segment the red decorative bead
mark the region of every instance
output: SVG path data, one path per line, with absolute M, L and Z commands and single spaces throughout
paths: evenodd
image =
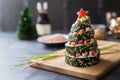
M 82 17 L 83 16 L 87 15 L 86 14 L 86 10 L 85 12 L 83 9 L 79 9 L 81 10 L 77 12 L 77 15 Z
M 84 41 L 86 42 L 84 43 L 90 43 L 90 39 L 88 39 Z
M 81 55 L 82 54 L 78 53 L 77 52 L 76 57 L 80 57 Z
M 75 42 L 71 42 L 72 47 L 73 46 L 76 46 L 78 44 Z
M 86 30 L 82 29 L 80 30 L 79 31 L 80 35 L 81 34 L 85 32 L 85 31 Z
M 83 41 L 81 40 L 77 42 L 79 43 L 77 44 L 83 44 Z
M 93 57 L 94 56 L 96 51 L 95 50 L 91 50 L 90 53 Z
M 80 21 L 82 20 L 77 20 L 78 23 L 82 22 Z

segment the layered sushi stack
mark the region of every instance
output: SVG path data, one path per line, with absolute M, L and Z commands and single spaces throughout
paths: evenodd
M 70 65 L 72 66 L 81 67 L 86 67 L 94 65 L 98 63 L 99 61 L 100 54 L 100 50 L 98 48 L 97 42 L 94 38 L 94 30 L 91 26 L 91 20 L 89 16 L 87 16 L 88 13 L 89 12 L 82 9 L 79 9 L 81 10 L 77 12 L 78 17 L 74 24 L 72 25 L 71 30 L 71 31 L 68 36 L 68 41 L 65 45 L 65 46 L 67 53 L 65 55 L 65 62 Z

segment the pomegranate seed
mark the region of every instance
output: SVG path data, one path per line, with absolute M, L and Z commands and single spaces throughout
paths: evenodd
M 82 29 L 80 30 L 79 31 L 80 35 L 81 34 L 85 32 L 85 31 L 86 30 Z
M 77 44 L 83 44 L 83 41 L 81 40 L 77 42 L 79 43 Z
M 72 47 L 73 46 L 76 46 L 76 42 L 71 42 Z
M 90 53 L 93 57 L 95 54 L 95 50 L 91 50 Z
M 90 39 L 86 40 L 85 39 L 85 43 L 90 43 Z
M 82 55 L 78 53 L 77 52 L 76 57 L 80 57 Z
M 77 20 L 78 23 L 82 22 L 80 21 L 82 20 Z

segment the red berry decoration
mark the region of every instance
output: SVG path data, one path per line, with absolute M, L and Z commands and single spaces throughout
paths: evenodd
M 72 47 L 73 46 L 76 46 L 78 44 L 75 42 L 71 42 Z
M 76 57 L 80 57 L 81 55 L 82 54 L 78 53 L 77 52 Z
M 78 31 L 80 32 L 78 33 L 82 34 L 86 31 L 83 29 L 82 29 Z
M 85 44 L 90 43 L 90 39 L 86 39 L 88 40 L 85 40 Z
M 77 44 L 83 44 L 83 41 L 81 40 L 77 42 L 79 43 Z
M 90 53 L 90 55 L 94 56 L 96 51 L 95 50 L 91 50 Z
M 77 12 L 77 15 L 80 17 L 82 17 L 86 15 L 86 11 L 82 10 L 84 9 L 79 9 L 81 10 Z
M 82 20 L 77 20 L 78 23 L 82 22 L 80 21 Z

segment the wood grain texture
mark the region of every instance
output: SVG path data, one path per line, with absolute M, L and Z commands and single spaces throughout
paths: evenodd
M 37 63 L 32 65 L 34 67 L 35 67 L 47 70 L 56 72 L 65 74 L 73 76 L 87 79 L 92 80 L 97 80 L 99 79 L 111 70 L 120 63 L 120 54 L 119 54 L 120 52 L 115 52 L 117 53 L 109 54 L 104 54 L 100 56 L 100 63 L 94 66 L 81 68 L 82 67 L 76 67 L 70 66 L 67 64 L 65 62 L 64 56 L 62 57 L 52 58 L 54 59 L 48 60 L 42 63 L 38 62 Z M 116 43 L 114 42 L 102 41 L 98 41 L 99 46 L 105 45 L 111 43 Z M 120 43 L 117 43 L 117 47 L 116 45 L 113 49 L 115 49 L 120 50 Z M 62 54 L 62 52 L 59 53 Z M 33 61 L 29 62 L 32 63 L 32 62 Z

